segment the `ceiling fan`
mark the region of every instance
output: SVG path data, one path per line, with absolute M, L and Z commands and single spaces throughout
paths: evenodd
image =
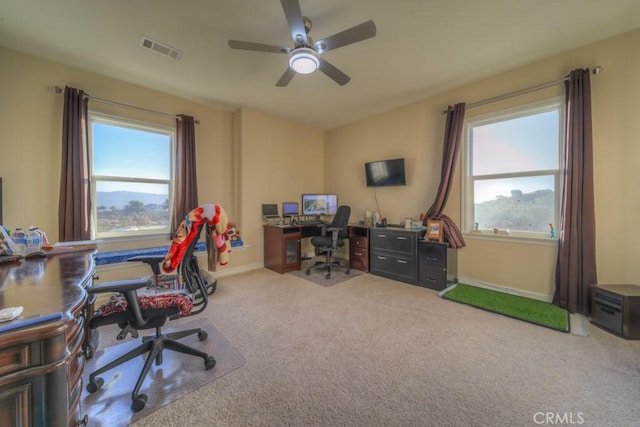
M 324 59 L 320 55 L 328 51 L 374 37 L 376 33 L 376 26 L 372 20 L 368 21 L 315 42 L 308 35 L 313 23 L 310 19 L 302 15 L 298 0 L 281 0 L 282 5 L 294 43 L 294 48 L 259 43 L 233 40 L 229 40 L 228 44 L 231 48 L 236 49 L 275 53 L 289 54 L 289 66 L 275 85 L 281 87 L 287 86 L 296 73 L 309 74 L 319 69 L 321 71 L 341 86 L 345 85 L 350 81 L 350 77 Z

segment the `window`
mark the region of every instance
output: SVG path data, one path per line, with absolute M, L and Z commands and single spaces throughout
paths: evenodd
M 550 224 L 558 224 L 562 189 L 561 164 L 561 154 L 563 147 L 563 106 L 559 100 L 553 101 L 470 120 L 467 124 L 466 156 L 464 193 L 465 207 L 465 230 L 478 233 L 503 234 L 525 237 L 550 237 Z
M 169 233 L 171 214 L 173 179 L 173 149 L 175 137 L 174 129 L 91 113 L 89 118 L 90 124 L 90 132 L 89 139 L 91 163 L 92 235 L 96 238 L 151 235 Z

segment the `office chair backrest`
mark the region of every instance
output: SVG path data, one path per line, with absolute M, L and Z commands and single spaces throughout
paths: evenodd
M 206 226 L 205 222 L 198 224 L 194 223 L 192 227 L 198 227 L 194 238 L 185 251 L 183 258 L 178 268 L 178 274 L 180 274 L 188 290 L 192 293 L 193 297 L 194 309 L 191 314 L 196 314 L 201 312 L 206 308 L 208 301 L 208 296 L 205 282 L 201 276 L 199 267 L 197 257 L 194 253 L 199 237 Z M 209 238 L 208 233 L 206 238 Z
M 338 208 L 331 224 L 331 227 L 340 228 L 339 234 L 339 238 L 346 238 L 348 234 L 348 224 L 350 216 L 350 212 L 351 210 L 349 206 L 345 205 L 338 206 Z

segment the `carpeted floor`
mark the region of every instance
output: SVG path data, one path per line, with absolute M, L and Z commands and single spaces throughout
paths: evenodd
M 328 280 L 325 276 L 325 272 L 326 271 L 314 268 L 315 262 L 321 259 L 317 257 L 303 262 L 300 270 L 295 270 L 288 273 L 289 274 L 320 286 L 331 287 L 342 283 L 366 273 L 359 270 L 351 269 L 348 275 L 344 269 L 332 269 L 331 276 Z M 306 274 L 307 267 L 312 267 L 311 271 L 309 275 Z M 338 260 L 345 265 L 348 265 L 348 261 L 344 260 Z
M 567 334 L 442 299 L 436 291 L 364 274 L 332 287 L 312 286 L 305 279 L 261 269 L 221 279 L 204 315 L 246 359 L 246 365 L 135 421 L 134 426 L 483 426 L 539 426 L 549 413 L 553 420 L 580 420 L 582 426 L 635 426 L 640 416 L 640 341 L 626 341 L 597 328 L 589 328 L 587 337 Z
M 243 357 L 206 318 L 186 319 L 180 319 L 180 324 L 162 331 L 167 333 L 175 329 L 184 329 L 201 328 L 209 334 L 205 341 L 199 342 L 196 335 L 184 338 L 179 341 L 204 351 L 216 359 L 216 367 L 207 371 L 204 367 L 204 361 L 195 357 L 166 350 L 163 354 L 163 362 L 161 366 L 153 366 L 140 391 L 148 396 L 148 400 L 143 410 L 134 414 L 131 409 L 131 393 L 143 365 L 143 357 L 138 357 L 102 375 L 104 383 L 100 390 L 92 394 L 83 389 L 82 407 L 85 414 L 89 416 L 89 426 L 101 427 L 126 425 L 149 414 L 154 411 L 243 366 L 245 362 Z M 138 345 L 141 339 L 130 338 L 120 343 L 113 343 L 113 339 L 120 329 L 116 327 L 104 327 L 100 329 L 101 346 L 92 359 L 88 360 L 84 372 L 83 385 L 88 384 L 88 377 L 90 373 Z

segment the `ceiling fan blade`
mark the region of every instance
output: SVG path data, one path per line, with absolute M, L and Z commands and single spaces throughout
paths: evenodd
M 292 37 L 296 45 L 301 44 L 308 45 L 307 36 L 299 2 L 298 0 L 280 0 L 289 26 Z
M 371 20 L 370 20 L 363 23 L 318 41 L 315 44 L 316 50 L 321 53 L 347 45 L 371 38 L 376 35 L 376 28 L 375 23 Z
M 242 41 L 234 40 L 229 40 L 228 43 L 231 48 L 236 49 L 255 51 L 275 53 L 289 53 L 291 49 L 290 48 L 272 45 L 259 43 Z
M 288 84 L 296 73 L 293 69 L 289 68 L 287 68 L 287 69 L 283 74 L 276 84 L 277 87 L 284 87 L 288 85 Z
M 326 75 L 332 79 L 337 83 L 342 86 L 346 85 L 350 81 L 350 77 L 328 62 L 322 58 L 318 58 L 319 60 L 319 70 L 326 74 Z

